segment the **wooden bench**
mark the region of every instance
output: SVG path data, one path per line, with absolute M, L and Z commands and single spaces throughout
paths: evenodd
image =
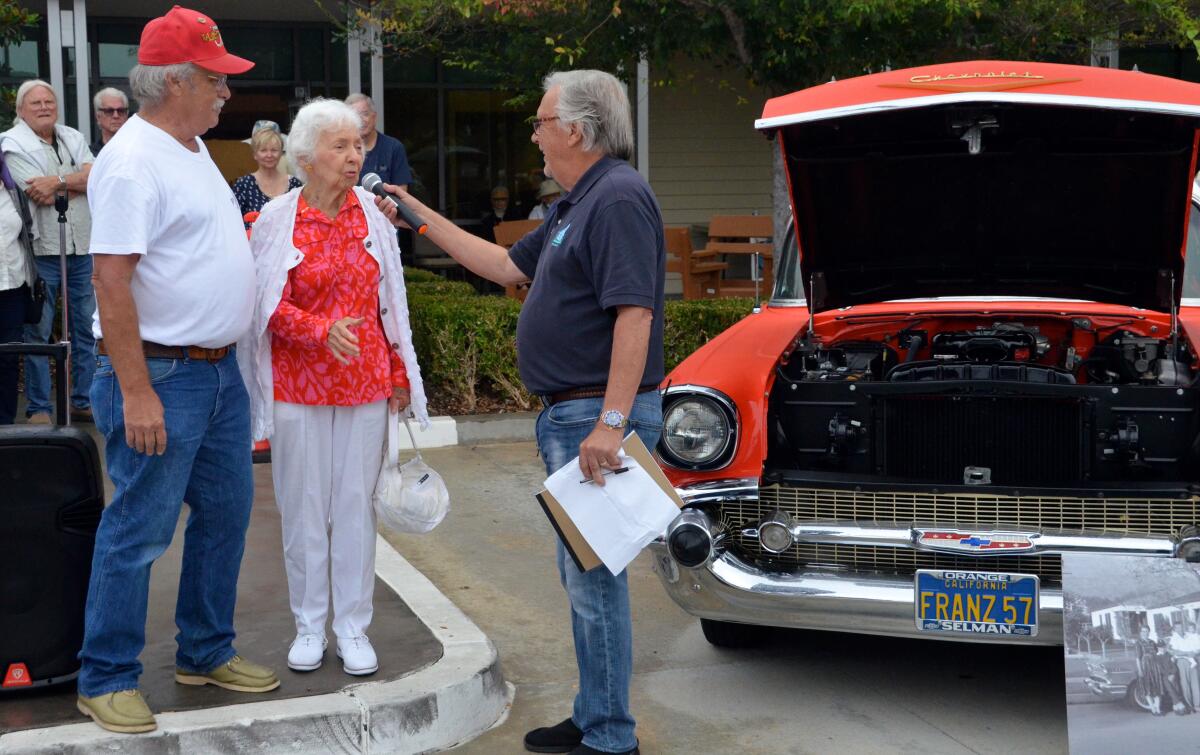
M 728 264 L 715 259 L 715 254 L 706 255 L 694 251 L 689 227 L 665 226 L 664 232 L 667 255 L 667 272 L 679 273 L 681 277 L 683 299 L 711 298 L 718 295 L 721 274 L 728 268 Z
M 728 255 L 739 255 L 750 256 L 751 277 L 743 279 L 722 278 L 719 283 L 718 296 L 755 296 L 754 267 L 758 259 L 762 259 L 762 274 L 758 284 L 758 292 L 763 296 L 769 296 L 773 285 L 773 218 L 768 215 L 719 215 L 711 217 L 708 233 L 708 240 L 704 249 L 694 253 L 708 258 L 723 258 Z
M 510 249 L 516 242 L 541 225 L 542 221 L 536 219 L 505 221 L 497 224 L 494 228 L 496 243 L 506 249 Z M 523 302 L 528 292 L 529 283 L 505 286 L 506 295 Z

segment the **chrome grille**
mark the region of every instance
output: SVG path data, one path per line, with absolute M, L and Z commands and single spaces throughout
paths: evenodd
M 1125 534 L 1172 536 L 1177 534 L 1180 527 L 1200 523 L 1200 498 L 1162 499 L 1133 498 L 1019 497 L 973 494 L 879 492 L 774 486 L 761 488 L 759 501 L 728 502 L 721 505 L 731 522 L 753 523 L 778 510 L 800 521 L 824 521 L 931 526 L 996 528 L 1003 527 L 1047 531 L 1085 531 Z
M 988 529 L 1009 528 L 1039 531 L 1085 531 L 1138 535 L 1175 535 L 1183 525 L 1200 523 L 1200 499 L 1021 497 L 986 495 L 856 491 L 804 488 L 777 485 L 761 488 L 759 500 L 721 501 L 720 517 L 730 534 L 728 545 L 746 559 L 783 568 L 830 566 L 872 572 L 912 576 L 919 569 L 985 569 L 1038 575 L 1048 585 L 1061 585 L 1061 559 L 1057 556 L 1008 556 L 986 557 L 919 551 L 915 549 L 827 543 L 799 543 L 781 554 L 765 553 L 756 538 L 743 537 L 742 532 L 778 510 L 800 522 L 853 522 L 883 526 L 933 526 Z

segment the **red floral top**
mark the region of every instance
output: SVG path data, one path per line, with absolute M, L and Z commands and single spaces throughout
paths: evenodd
M 380 268 L 363 243 L 368 233 L 365 214 L 352 189 L 334 220 L 299 198 L 293 243 L 305 256 L 289 273 L 280 303 L 269 321 L 275 401 L 309 405 L 355 406 L 390 398 L 393 387 L 410 387 L 402 359 L 389 345 L 382 327 L 379 310 Z M 360 355 L 342 366 L 325 343 L 331 324 L 345 317 L 362 317 L 365 321 L 351 331 L 359 338 Z

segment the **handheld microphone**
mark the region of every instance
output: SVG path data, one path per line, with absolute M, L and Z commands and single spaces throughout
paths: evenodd
M 424 235 L 428 229 L 428 224 L 423 221 L 410 209 L 402 202 L 385 190 L 381 179 L 376 173 L 369 173 L 362 177 L 362 187 L 380 197 L 388 200 L 397 208 L 400 218 L 419 234 Z

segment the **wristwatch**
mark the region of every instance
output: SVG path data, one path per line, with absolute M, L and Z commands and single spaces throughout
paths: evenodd
M 603 410 L 600 416 L 600 421 L 601 425 L 609 429 L 616 430 L 621 430 L 626 428 L 628 424 L 628 420 L 619 410 L 613 409 Z
M 67 182 L 65 177 L 59 174 L 58 178 L 60 186 L 64 188 L 67 186 Z

